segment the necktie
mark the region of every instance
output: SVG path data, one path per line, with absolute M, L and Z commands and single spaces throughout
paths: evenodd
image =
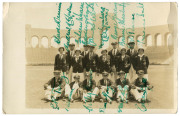
M 114 50 L 114 56 L 115 54 L 115 48 Z
M 131 48 L 130 52 L 131 50 L 131 56 L 133 54 L 133 50 Z

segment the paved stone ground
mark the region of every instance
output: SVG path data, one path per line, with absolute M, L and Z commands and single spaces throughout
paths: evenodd
M 149 109 L 168 109 L 173 108 L 173 68 L 172 66 L 164 65 L 150 65 L 149 70 L 149 80 L 150 82 L 154 87 L 153 91 L 150 93 L 148 97 L 151 101 L 150 103 L 146 103 L 145 106 Z M 47 104 L 44 100 L 42 100 L 44 97 L 44 90 L 43 86 L 53 75 L 53 66 L 26 66 L 26 107 L 29 108 L 51 108 L 49 101 Z M 139 104 L 134 101 L 133 101 L 126 104 L 124 104 L 123 107 L 125 109 L 136 109 L 135 104 L 137 104 L 141 107 L 141 104 Z M 84 109 L 84 107 L 82 102 L 73 102 L 75 103 L 70 103 L 70 109 L 75 108 L 79 108 Z M 68 104 L 64 101 L 60 100 L 58 102 L 58 106 L 62 109 L 66 108 Z M 92 108 L 103 108 L 104 104 L 97 101 L 98 102 L 96 102 L 92 104 Z M 107 104 L 107 108 L 118 108 L 119 104 L 115 102 L 114 100 L 112 104 Z

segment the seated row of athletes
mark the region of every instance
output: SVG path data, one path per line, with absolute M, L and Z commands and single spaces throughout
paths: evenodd
M 123 102 L 128 103 L 129 93 L 134 97 L 137 102 L 145 102 L 147 99 L 147 95 L 152 88 L 153 88 L 148 81 L 147 68 L 148 70 L 149 62 L 148 57 L 144 55 L 144 49 L 139 47 L 138 51 L 134 49 L 134 42 L 129 42 L 128 44 L 130 48 L 126 53 L 126 48 L 121 48 L 121 50 L 117 50 L 117 42 L 110 43 L 114 48 L 108 52 L 106 49 L 102 49 L 100 58 L 94 51 L 95 46 L 89 45 L 84 45 L 84 50 L 81 54 L 81 50 L 78 48 L 74 49 L 75 44 L 71 43 L 69 45 L 70 50 L 64 55 L 64 47 L 62 46 L 59 47 L 59 54 L 57 54 L 55 58 L 54 71 L 54 77 L 47 82 L 44 86 L 46 99 L 49 101 L 53 101 L 53 99 L 58 99 L 62 96 L 72 102 L 75 100 L 81 100 L 84 102 L 90 101 L 94 102 L 95 98 L 99 97 L 101 102 L 107 102 L 112 103 L 112 99 L 115 98 L 117 102 Z M 130 77 L 129 72 L 130 69 L 135 71 L 138 76 Z M 72 76 L 69 72 L 70 67 L 72 70 Z M 67 74 L 69 79 L 67 79 Z M 71 82 L 69 85 L 69 80 Z

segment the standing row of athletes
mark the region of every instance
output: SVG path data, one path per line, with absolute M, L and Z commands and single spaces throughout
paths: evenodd
M 102 49 L 101 54 L 103 55 L 99 56 L 94 52 L 95 46 L 89 45 L 84 45 L 84 50 L 83 52 L 78 48 L 75 49 L 75 44 L 71 43 L 69 45 L 69 50 L 65 55 L 64 50 L 65 50 L 63 46 L 60 46 L 58 50 L 60 54 L 56 54 L 54 68 L 55 72 L 55 76 L 49 81 L 45 84 L 46 96 L 48 100 L 52 100 L 52 96 L 56 98 L 63 94 L 56 92 L 52 95 L 52 88 L 55 90 L 59 90 L 59 87 L 64 92 L 64 96 L 71 96 L 70 99 L 72 101 L 77 98 L 79 98 L 85 102 L 87 98 L 90 94 L 92 102 L 93 100 L 94 102 L 95 96 L 99 94 L 102 99 L 99 100 L 103 101 L 107 101 L 111 103 L 111 99 L 113 96 L 114 91 L 116 91 L 117 101 L 123 101 L 128 102 L 128 93 L 131 88 L 131 93 L 135 98 L 139 102 L 146 100 L 142 98 L 146 87 L 149 89 L 153 87 L 149 86 L 147 70 L 148 70 L 149 62 L 148 57 L 144 53 L 144 49 L 139 47 L 137 51 L 134 48 L 135 42 L 128 42 L 129 49 L 121 48 L 121 50 L 118 49 L 117 42 L 111 43 L 113 49 L 108 52 L 107 49 Z M 71 83 L 69 84 L 63 84 L 61 76 L 67 76 Z M 91 74 L 88 73 L 91 72 Z
M 149 64 L 149 60 L 147 56 L 143 54 L 145 53 L 143 48 L 139 48 L 138 51 L 134 49 L 135 42 L 129 42 L 128 44 L 130 49 L 126 50 L 126 48 L 121 48 L 121 50 L 117 49 L 117 42 L 110 43 L 112 44 L 113 49 L 108 52 L 107 49 L 102 49 L 100 58 L 94 50 L 95 46 L 89 45 L 84 45 L 84 50 L 83 52 L 78 48 L 75 49 L 75 44 L 70 42 L 69 46 L 70 50 L 65 54 L 64 55 L 64 50 L 65 50 L 63 46 L 59 47 L 59 54 L 56 55 L 55 60 L 54 70 L 61 70 L 66 76 L 68 73 L 68 77 L 72 82 L 73 78 L 72 77 L 76 74 L 80 74 L 80 81 L 84 80 L 84 73 L 88 71 L 92 70 L 93 74 L 93 77 L 97 83 L 101 77 L 102 72 L 107 71 L 105 72 L 111 73 L 111 79 L 114 83 L 117 77 L 117 72 L 121 71 L 121 70 L 125 72 L 127 76 L 131 83 L 137 76 L 134 74 L 139 70 L 143 70 L 145 74 L 145 78 L 148 79 L 148 75 L 147 72 Z

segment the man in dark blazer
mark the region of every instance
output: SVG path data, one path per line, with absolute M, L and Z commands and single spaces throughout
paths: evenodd
M 109 73 L 105 71 L 103 72 L 102 73 L 102 77 L 103 77 L 100 81 L 99 79 L 98 86 L 98 87 L 100 91 L 100 97 L 101 97 L 100 101 L 103 102 L 109 102 L 111 105 L 112 101 L 113 100 L 111 100 L 113 96 L 114 89 L 113 84 L 113 82 L 108 78 L 109 74 Z
M 112 70 L 111 75 L 114 79 L 112 80 L 116 80 L 117 76 L 117 71 L 115 70 L 117 70 L 115 66 L 117 63 L 117 57 L 120 56 L 121 52 L 120 54 L 120 50 L 117 49 L 118 46 L 116 45 L 119 43 L 115 42 L 112 42 L 111 44 L 113 48 L 113 49 L 108 52 L 108 55 L 110 55 L 110 65 Z
M 84 50 L 81 54 L 83 57 L 88 54 L 89 50 L 88 52 L 89 46 L 87 45 L 83 45 L 84 49 Z
M 64 46 L 60 46 L 58 50 L 59 52 L 60 53 L 55 56 L 54 70 L 58 70 L 62 72 L 62 74 L 66 75 L 67 73 L 68 75 L 69 65 L 67 61 L 68 60 L 67 56 L 64 52 Z
M 83 68 L 84 78 L 85 76 L 85 71 L 86 73 L 85 66 L 85 57 L 89 52 L 89 46 L 87 45 L 83 45 L 84 49 L 84 50 L 81 54 L 82 57 L 83 55 L 83 66 L 84 70 Z
M 150 91 L 148 90 L 150 90 L 154 87 L 151 85 L 150 85 L 149 81 L 145 78 L 144 77 L 144 72 L 143 70 L 139 70 L 137 71 L 138 77 L 138 78 L 134 80 L 133 85 L 132 83 L 130 92 L 135 98 L 138 102 L 140 102 L 144 103 L 145 101 L 149 101 L 151 100 L 147 100 L 147 95 L 148 95 Z
M 96 87 L 96 83 L 94 79 L 92 77 L 92 73 L 88 72 L 85 73 L 86 79 L 82 82 L 83 96 L 82 100 L 85 104 L 85 102 L 90 101 L 94 102 L 95 98 L 98 94 L 99 93 L 99 89 Z
M 54 77 L 50 79 L 47 83 L 44 84 L 45 96 L 47 101 L 52 101 L 57 99 L 61 96 L 64 96 L 64 94 L 63 94 L 65 90 L 65 86 L 66 84 L 64 78 L 61 78 L 60 73 L 62 72 L 58 70 L 54 70 Z
M 68 77 L 70 81 L 71 82 L 72 82 L 71 78 L 72 80 L 72 60 L 74 56 L 75 52 L 75 44 L 73 43 L 69 43 L 69 51 L 67 51 L 66 55 L 67 53 L 67 61 L 69 65 L 69 68 Z
M 129 56 L 130 56 L 131 65 L 129 73 L 130 77 L 130 79 L 129 77 L 130 81 L 131 83 L 134 79 L 135 78 L 136 78 L 135 64 L 135 58 L 138 54 L 137 50 L 133 47 L 135 47 L 135 43 L 134 40 L 130 40 L 132 41 L 129 41 L 128 46 L 129 44 L 129 49 L 128 49 L 126 54 Z
M 128 95 L 130 83 L 128 79 L 127 79 L 124 71 L 120 71 L 119 73 L 118 71 L 118 77 L 119 77 L 116 81 L 115 83 L 117 92 L 117 102 L 120 103 L 118 102 L 123 102 L 128 103 Z
M 98 56 L 94 51 L 95 46 L 89 45 L 88 44 L 89 48 L 89 53 L 85 56 L 84 61 L 85 65 L 84 63 L 84 67 L 86 71 L 86 72 L 91 70 L 92 72 L 93 79 L 97 78 L 96 77 L 96 75 L 98 68 L 97 69 L 98 65 Z
M 129 70 L 131 65 L 130 58 L 126 53 L 126 48 L 122 48 L 121 50 L 121 54 L 118 58 L 118 62 L 116 66 L 117 71 L 119 72 L 121 70 L 125 72 L 126 74 L 125 75 L 127 76 L 125 77 L 129 79 L 130 78 L 129 75 Z
M 75 44 L 73 43 L 69 43 L 69 49 L 70 47 L 69 51 L 67 51 L 66 55 L 67 53 L 67 60 L 69 61 L 67 61 L 69 65 L 69 68 L 71 68 L 72 64 L 72 58 L 74 57 L 75 51 Z
M 147 72 L 149 65 L 149 60 L 148 56 L 144 55 L 144 48 L 142 47 L 141 46 L 138 50 L 138 54 L 135 58 L 135 67 L 136 73 L 137 75 L 139 70 L 143 70 L 144 72 L 144 78 L 148 79 L 148 70 Z

